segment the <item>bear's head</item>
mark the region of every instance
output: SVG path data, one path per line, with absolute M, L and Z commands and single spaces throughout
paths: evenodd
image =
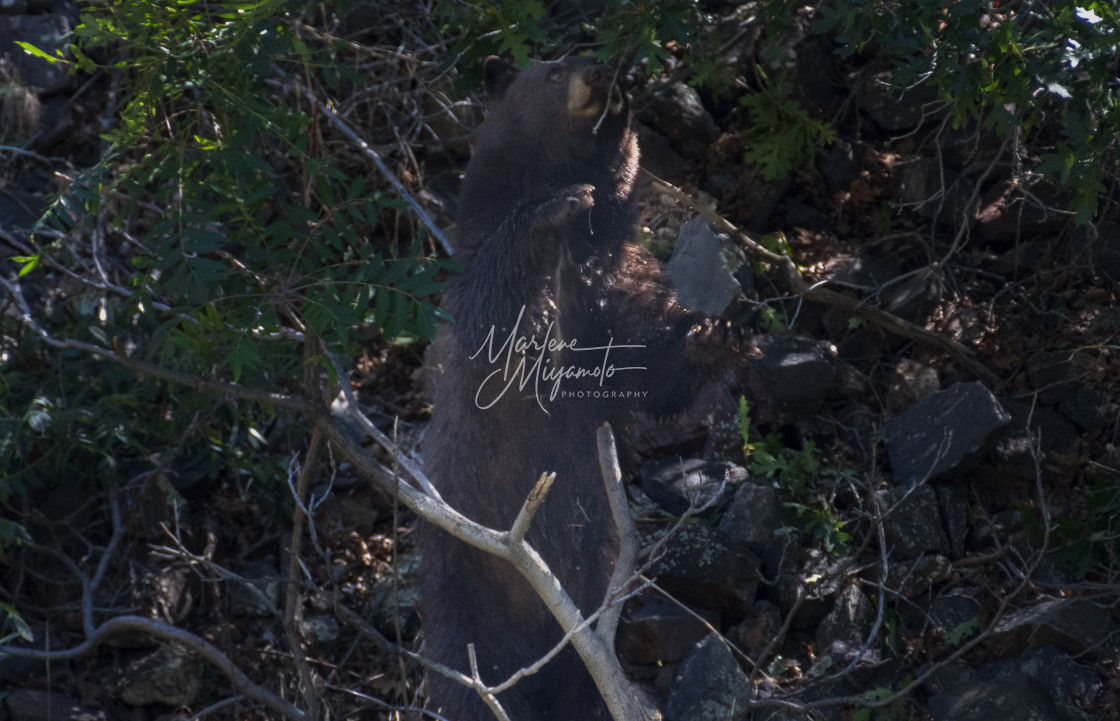
M 460 238 L 469 246 L 489 233 L 517 207 L 554 193 L 557 188 L 582 184 L 594 185 L 596 213 L 614 215 L 629 201 L 638 167 L 638 149 L 635 135 L 631 131 L 628 99 L 618 84 L 616 70 L 584 58 L 571 57 L 518 70 L 494 56 L 485 63 L 486 83 L 491 108 L 475 139 L 473 156 L 465 177 L 461 201 Z

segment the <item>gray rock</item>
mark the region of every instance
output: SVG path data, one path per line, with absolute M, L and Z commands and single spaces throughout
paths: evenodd
M 734 246 L 726 235 L 717 235 L 703 218 L 695 217 L 682 226 L 667 268 L 683 306 L 710 316 L 721 316 L 731 303 L 741 292 L 741 288 L 734 275 L 746 260 L 743 252 Z
M 720 521 L 719 528 L 732 539 L 756 551 L 763 549 L 771 540 L 779 524 L 779 515 L 782 508 L 776 488 L 747 481 L 740 484 L 735 493 L 732 503 Z
M 690 508 L 710 510 L 721 508 L 734 496 L 737 487 L 747 479 L 747 472 L 739 466 L 729 463 L 709 462 L 697 459 L 670 458 L 664 460 L 650 461 L 642 465 L 640 472 L 643 491 L 661 508 L 672 515 L 680 516 Z
M 17 229 L 30 230 L 46 208 L 46 200 L 40 195 L 17 190 L 7 190 L 0 195 L 0 230 L 12 231 Z
M 944 103 L 938 101 L 936 89 L 927 83 L 901 88 L 893 81 L 890 72 L 881 72 L 873 75 L 860 85 L 857 92 L 861 110 L 865 112 L 884 130 L 894 132 L 912 129 L 921 124 L 937 120 L 945 114 Z
M 1106 649 L 1105 644 L 1113 626 L 1108 608 L 1078 597 L 1045 601 L 1007 613 L 996 625 L 988 643 L 993 652 L 1006 656 L 1018 655 L 1029 649 L 1053 646 L 1073 656 L 1099 657 Z
M 0 15 L 23 15 L 28 13 L 28 0 L 0 0 Z
M 633 129 L 639 140 L 641 151 L 641 167 L 661 179 L 673 183 L 679 183 L 684 175 L 686 164 L 684 159 L 672 146 L 668 138 L 655 130 L 634 119 L 632 125 Z
M 229 598 L 230 610 L 233 615 L 260 618 L 274 616 L 279 608 L 281 593 L 279 573 L 270 564 L 256 562 L 247 564 L 242 576 L 247 583 L 229 582 Z
M 120 691 L 120 699 L 129 705 L 140 706 L 157 703 L 173 706 L 184 706 L 193 703 L 201 687 L 202 665 L 198 658 L 187 652 L 170 646 L 164 647 L 129 664 Z
M 699 641 L 710 633 L 703 621 L 679 606 L 665 601 L 654 601 L 639 609 L 620 624 L 617 643 L 620 654 L 635 664 L 675 664 L 681 662 Z M 708 622 L 720 623 L 717 615 L 709 614 Z
M 731 652 L 716 635 L 711 634 L 695 646 L 678 671 L 669 696 L 666 712 L 666 721 L 724 721 L 735 718 L 746 709 L 749 693 L 748 679 L 739 666 Z
M 816 635 L 816 649 L 826 649 L 838 640 L 858 647 L 865 640 L 866 630 L 873 618 L 874 610 L 870 602 L 862 592 L 857 584 L 849 584 L 838 593 L 833 608 L 818 627 Z
M 756 661 L 769 644 L 776 638 L 780 631 L 783 623 L 783 619 L 780 609 L 773 603 L 763 600 L 759 600 L 754 604 L 748 617 L 729 631 L 728 636 L 752 661 Z
M 951 559 L 959 559 L 964 557 L 966 550 L 965 545 L 969 529 L 968 489 L 966 485 L 954 484 L 950 485 L 938 485 L 934 487 L 937 497 L 939 510 L 950 545 Z
M 965 472 L 989 451 L 996 441 L 998 433 L 1008 425 L 1010 417 L 989 390 L 981 382 L 957 383 L 916 404 L 886 424 L 883 434 L 890 458 L 896 484 L 910 486 L 924 479 L 935 480 Z
M 798 572 L 783 574 L 779 580 L 778 599 L 784 613 L 789 613 L 800 593 L 804 598 L 792 620 L 792 629 L 815 629 L 835 607 L 835 597 L 848 581 L 854 561 L 851 557 L 832 558 L 818 549 L 804 549 L 802 565 Z
M 106 721 L 109 717 L 105 711 L 83 708 L 77 699 L 58 693 L 40 690 L 18 689 L 13 691 L 4 698 L 3 702 L 11 721 Z
M 991 247 L 1004 247 L 1021 242 L 1023 238 L 1043 237 L 1064 227 L 1067 221 L 1064 216 L 1051 212 L 1048 208 L 1068 206 L 1070 194 L 1059 186 L 1046 180 L 1027 184 L 1026 188 L 1031 197 L 1026 196 L 1020 179 L 1004 178 L 989 188 L 981 197 L 976 212 L 976 234 Z
M 923 323 L 936 308 L 942 297 L 942 286 L 935 273 L 929 269 L 924 269 L 893 285 L 884 294 L 885 306 L 892 314 L 919 324 Z
M 862 147 L 848 143 L 843 140 L 838 140 L 818 162 L 817 167 L 831 192 L 847 191 L 852 182 L 860 177 L 863 167 Z
M 979 673 L 974 669 L 958 662 L 948 664 L 937 669 L 930 675 L 926 682 L 926 688 L 933 695 L 954 694 L 974 685 L 979 679 Z M 928 663 L 918 668 L 914 675 L 919 676 L 924 674 L 928 669 Z
M 679 600 L 699 607 L 713 608 L 729 615 L 741 617 L 748 611 L 754 600 L 759 580 L 759 559 L 745 548 L 733 542 L 717 529 L 697 524 L 684 524 L 672 537 L 650 570 L 650 575 L 656 577 L 660 586 Z
M 980 606 L 979 602 L 964 592 L 959 590 L 935 598 L 930 605 L 929 614 L 933 631 L 942 635 L 950 634 L 961 629 L 964 624 L 971 623 L 977 619 L 980 612 Z
M 1059 404 L 1060 412 L 1084 430 L 1097 430 L 1104 427 L 1104 419 L 1100 411 L 1103 404 L 1102 395 L 1094 389 L 1078 382 L 1064 396 Z
M 814 413 L 828 400 L 841 394 L 844 390 L 845 380 L 842 364 L 836 356 L 835 348 L 827 343 L 791 334 L 784 334 L 756 339 L 761 353 L 761 360 L 747 372 L 757 375 L 748 381 L 753 394 L 748 397 L 764 398 L 776 413 L 799 416 Z
M 398 624 L 404 638 L 414 638 L 421 628 L 418 607 L 418 579 L 421 567 L 421 558 L 417 549 L 407 552 L 400 552 L 395 556 L 396 570 L 400 582 L 394 585 L 392 573 L 387 573 L 371 590 L 369 600 L 374 626 L 388 637 L 395 638 Z
M 1037 444 L 1042 455 L 1040 467 L 1043 472 L 1047 471 L 1045 460 L 1056 454 L 1068 454 L 1074 452 L 1080 435 L 1072 422 L 1050 408 L 1034 406 L 1028 401 L 1013 401 L 1006 406 L 1011 418 L 1010 429 L 999 441 L 993 454 L 1000 473 L 1009 473 L 1022 478 L 1033 479 L 1037 471 L 1032 448 Z
M 887 578 L 887 586 L 894 589 L 904 597 L 911 598 L 927 593 L 934 584 L 947 580 L 952 572 L 952 564 L 945 556 L 934 554 L 922 556 L 912 561 L 905 561 L 889 564 Z M 873 569 L 876 581 L 878 577 L 878 569 Z
M 1114 282 L 1120 283 L 1120 225 L 1113 221 L 1106 221 L 1098 225 L 1096 237 L 1092 239 L 1092 256 L 1096 269 L 1106 277 Z
M 655 84 L 645 93 L 635 101 L 635 115 L 644 123 L 664 135 L 686 156 L 705 156 L 709 146 L 718 137 L 719 129 L 715 121 L 703 104 L 697 90 L 681 82 L 660 82 Z
M 1045 404 L 1056 404 L 1064 399 L 1078 379 L 1087 372 L 1088 358 L 1072 349 L 1032 354 L 1026 361 L 1025 366 L 1028 380 L 1037 392 L 1039 400 Z
M 950 551 L 948 540 L 944 532 L 935 492 L 930 486 L 922 486 L 907 495 L 906 489 L 899 488 L 877 491 L 879 506 L 884 515 L 883 525 L 891 558 L 900 561 L 910 560 L 925 554 L 936 554 L 947 556 Z
M 1047 646 L 1026 653 L 1018 657 L 997 662 L 981 671 L 980 677 L 986 680 L 1009 677 L 1019 673 L 1027 673 L 1039 682 L 1056 707 L 1089 706 L 1095 702 L 1103 690 L 1104 686 L 1100 677 L 1089 669 L 1078 664 L 1066 654 L 1051 646 Z
M 974 219 L 972 193 L 973 180 L 939 165 L 936 159 L 921 159 L 901 166 L 897 174 L 900 199 L 905 203 L 916 206 L 917 211 L 924 217 L 954 226 L 964 223 L 971 224 Z
M 1035 679 L 1026 674 L 1021 673 L 1009 677 L 980 682 L 956 692 L 939 694 L 930 699 L 930 706 L 935 719 L 949 721 L 1059 721 L 1060 717 L 1049 698 Z
M 313 615 L 301 619 L 299 626 L 300 634 L 310 642 L 320 644 L 336 641 L 340 636 L 340 629 L 337 621 L 334 617 L 326 615 Z

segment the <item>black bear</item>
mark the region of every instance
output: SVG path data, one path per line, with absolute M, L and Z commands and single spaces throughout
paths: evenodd
M 626 98 L 611 69 L 585 59 L 569 58 L 516 71 L 495 58 L 486 63 L 486 81 L 492 104 L 464 178 L 457 221 L 456 255 L 465 269 L 449 282 L 444 301 L 455 322 L 442 329 L 430 353 L 434 370 L 433 417 L 425 436 L 425 469 L 445 500 L 467 517 L 495 529 L 507 529 L 542 471 L 558 475 L 527 536 L 586 616 L 602 603 L 618 547 L 596 455 L 596 430 L 605 420 L 623 429 L 637 410 L 669 414 L 688 401 L 703 375 L 694 347 L 700 318 L 681 309 L 657 262 L 634 242 L 636 216 L 633 195 L 639 156 Z M 482 680 L 494 685 L 546 653 L 562 637 L 559 626 L 514 569 L 427 525 L 421 533 L 424 570 L 420 589 L 425 654 L 441 663 L 469 674 L 467 644 L 475 645 Z M 576 653 L 570 647 L 543 668 L 498 697 L 512 719 L 607 719 L 607 709 Z M 450 721 L 479 721 L 493 717 L 474 691 L 430 672 L 425 683 L 432 707 Z

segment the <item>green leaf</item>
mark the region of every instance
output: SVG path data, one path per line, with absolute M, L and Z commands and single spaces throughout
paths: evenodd
M 69 64 L 65 59 L 51 55 L 37 47 L 24 41 L 16 41 L 15 44 L 22 48 L 25 52 L 33 56 L 47 61 L 51 63 L 60 63 Z

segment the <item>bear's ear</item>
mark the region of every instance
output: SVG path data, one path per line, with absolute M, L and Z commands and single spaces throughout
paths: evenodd
M 518 74 L 518 70 L 513 67 L 497 56 L 492 55 L 486 58 L 484 65 L 486 90 L 492 102 L 500 99 Z

